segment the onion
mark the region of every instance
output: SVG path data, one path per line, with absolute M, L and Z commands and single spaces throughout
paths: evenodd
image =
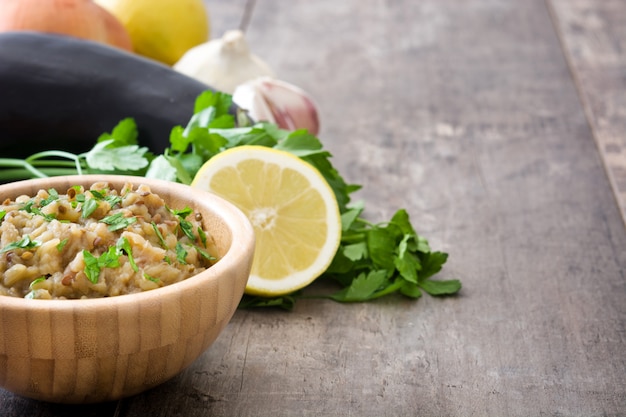
M 132 52 L 132 45 L 130 37 L 122 24 L 114 16 L 91 0 L 0 0 L 0 32 L 23 30 L 29 30 L 48 33 L 62 34 L 103 43 Z

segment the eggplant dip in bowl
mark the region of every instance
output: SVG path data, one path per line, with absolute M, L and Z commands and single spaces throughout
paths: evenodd
M 125 183 L 119 190 L 112 188 L 108 182 L 100 181 L 89 186 L 75 185 L 63 191 L 52 188 L 38 190 L 34 196 L 21 195 L 12 200 L 8 198 L 0 205 L 0 295 L 45 299 L 58 298 L 62 299 L 91 298 L 122 295 L 153 289 L 183 280 L 203 271 L 217 261 L 218 257 L 212 235 L 204 230 L 201 223 L 202 215 L 188 207 L 172 208 L 146 184 Z
M 254 232 L 247 218 L 235 207 L 217 196 L 179 184 L 140 177 L 85 175 L 23 181 L 0 185 L 0 386 L 23 396 L 54 402 L 75 403 L 108 401 L 136 394 L 164 382 L 188 366 L 214 341 L 234 314 L 246 286 L 254 251 Z

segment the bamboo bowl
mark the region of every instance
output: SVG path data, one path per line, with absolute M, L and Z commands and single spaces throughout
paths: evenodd
M 205 230 L 213 234 L 221 259 L 206 271 L 178 283 L 142 293 L 87 300 L 30 300 L 0 295 L 0 386 L 22 396 L 58 403 L 91 403 L 113 400 L 133 395 L 158 385 L 176 375 L 190 364 L 210 346 L 231 319 L 243 294 L 251 266 L 254 249 L 254 232 L 245 215 L 231 204 L 216 196 L 183 185 L 138 177 L 87 175 L 21 181 L 0 186 L 0 202 L 23 194 L 32 196 L 40 189 L 56 188 L 60 193 L 75 185 L 88 186 L 97 181 L 108 181 L 112 187 L 119 189 L 126 182 L 147 184 L 172 207 L 190 207 L 202 214 Z

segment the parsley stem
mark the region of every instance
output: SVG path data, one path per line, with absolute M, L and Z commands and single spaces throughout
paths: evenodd
M 22 165 L 19 165 L 23 168 L 14 168 L 0 169 L 0 182 L 12 181 L 32 178 L 34 173 Z M 59 168 L 40 168 L 34 170 L 44 175 L 38 177 L 43 177 L 67 175 L 72 175 L 76 174 L 75 169 Z M 0 166 L 2 166 L 2 162 L 0 160 Z
M 342 236 L 341 239 L 341 243 L 344 244 L 359 243 L 364 241 L 366 234 L 367 233 L 350 233 L 352 234 Z
M 0 166 L 10 167 L 21 168 L 29 172 L 35 177 L 44 178 L 48 176 L 42 172 L 26 161 L 24 160 L 4 158 L 0 158 Z
M 46 151 L 33 154 L 25 159 L 5 158 L 0 158 L 0 168 L 9 168 L 7 169 L 0 169 L 0 180 L 4 181 L 9 180 L 17 180 L 35 177 L 40 178 L 45 178 L 51 176 L 83 174 L 83 167 L 80 156 L 70 153 L 62 151 Z M 71 160 L 45 159 L 49 157 L 62 158 Z
M 45 152 L 40 152 L 32 155 L 25 159 L 26 163 L 30 163 L 33 161 L 47 157 L 58 157 L 68 159 L 74 162 L 76 168 L 76 172 L 78 175 L 82 175 L 82 167 L 80 161 L 80 156 L 68 152 L 60 151 L 43 151 Z
M 377 225 L 361 217 L 357 217 L 359 218 L 355 219 L 355 222 L 358 222 L 366 225 L 370 227 L 374 227 Z

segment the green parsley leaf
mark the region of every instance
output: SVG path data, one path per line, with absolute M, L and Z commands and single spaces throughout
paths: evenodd
M 32 213 L 32 208 L 35 207 L 35 203 L 34 199 L 30 199 L 28 202 L 24 203 L 20 209 L 21 210 L 25 211 L 28 213 Z
M 195 241 L 196 237 L 194 233 L 194 228 L 192 223 L 188 221 L 181 218 L 179 224 L 180 228 L 183 232 L 191 241 Z
M 175 182 L 177 179 L 177 170 L 169 161 L 164 155 L 160 155 L 152 160 L 147 171 L 145 175 L 148 178 L 154 178 L 169 181 Z
M 151 276 L 146 273 L 144 273 L 143 276 L 145 279 L 153 282 L 159 284 L 161 282 L 160 279 L 156 278 Z
M 2 211 L 0 211 L 0 224 L 6 215 L 8 213 L 4 210 Z
M 359 242 L 354 244 L 346 245 L 343 249 L 343 253 L 346 257 L 352 261 L 357 261 L 366 258 L 368 254 L 368 250 L 366 242 Z
M 422 293 L 417 284 L 410 282 L 405 281 L 400 289 L 401 294 L 405 295 L 405 296 L 410 298 L 417 299 L 421 297 Z
M 101 201 L 105 199 L 106 195 L 107 195 L 106 190 L 89 190 L 88 192 L 92 195 L 94 199 Z
M 60 252 L 62 252 L 64 248 L 68 242 L 68 239 L 66 238 L 62 240 L 56 245 L 56 249 Z
M 429 252 L 421 255 L 421 260 L 422 268 L 418 278 L 420 282 L 427 279 L 436 274 L 440 272 L 448 257 L 448 253 L 438 252 Z
M 187 264 L 186 259 L 188 253 L 180 242 L 177 242 L 176 246 L 175 250 L 176 248 L 177 261 L 182 264 Z
M 0 253 L 4 253 L 12 250 L 19 249 L 31 249 L 40 246 L 42 242 L 31 240 L 30 235 L 25 235 L 19 240 L 6 245 L 5 247 L 0 250 Z
M 124 217 L 124 213 L 120 212 L 112 215 L 107 216 L 99 221 L 109 225 L 107 230 L 111 231 L 115 231 L 126 228 L 137 221 L 136 217 Z
M 135 262 L 132 252 L 132 248 L 127 238 L 125 237 L 120 237 L 116 243 L 117 253 L 125 253 L 133 270 L 138 273 L 138 268 Z
M 299 157 L 311 156 L 317 154 L 328 158 L 331 154 L 324 150 L 322 144 L 319 139 L 306 130 L 297 130 L 292 132 L 283 140 L 278 143 L 274 148 L 277 149 L 289 152 Z
M 31 290 L 35 289 L 34 287 L 38 284 L 46 281 L 46 276 L 42 276 L 34 280 L 30 283 L 29 288 Z
M 202 243 L 205 248 L 207 247 L 207 236 L 205 231 L 199 226 L 198 225 L 197 230 L 198 234 Z
M 163 236 L 155 222 L 151 222 L 152 227 L 155 233 L 159 240 L 160 244 L 163 249 L 168 249 L 167 243 L 166 242 Z
M 208 108 L 214 108 L 216 117 L 224 115 L 228 115 L 232 105 L 232 96 L 228 94 L 220 92 L 216 92 L 208 90 L 199 95 L 195 101 L 194 114 L 199 113 Z
M 198 246 L 197 245 L 193 245 L 193 246 L 200 255 L 204 258 L 209 261 L 213 261 L 217 259 L 216 258 L 209 254 L 209 253 Z
M 138 132 L 137 126 L 133 118 L 125 118 L 118 123 L 113 129 L 111 133 L 103 133 L 97 140 L 97 142 L 111 141 L 116 146 L 120 146 L 133 145 L 137 144 Z
M 186 207 L 183 209 L 168 209 L 171 213 L 183 219 L 184 219 L 194 212 L 193 211 L 190 207 Z
M 462 286 L 460 280 L 444 280 L 440 281 L 436 280 L 425 280 L 419 282 L 419 286 L 425 291 L 429 294 L 434 296 L 447 295 L 451 295 L 456 293 L 460 290 Z
M 367 245 L 368 251 L 373 263 L 377 268 L 391 270 L 395 269 L 394 258 L 395 260 L 395 249 L 397 245 L 395 237 L 392 231 L 393 226 L 389 225 L 387 228 L 376 227 L 372 228 L 367 234 Z
M 82 206 L 82 217 L 84 218 L 88 218 L 98 207 L 98 203 L 96 199 L 94 198 L 86 198 Z
M 112 139 L 97 143 L 89 152 L 84 155 L 88 165 L 93 169 L 107 171 L 136 171 L 148 166 L 148 159 L 144 156 L 149 149 L 135 145 L 130 145 L 118 147 L 110 147 L 114 142 Z
M 117 246 L 109 246 L 106 252 L 102 253 L 98 258 L 86 250 L 82 250 L 85 267 L 84 273 L 90 281 L 94 284 L 98 282 L 100 273 L 103 268 L 116 268 L 120 266 L 119 258 L 120 254 Z
M 84 272 L 90 282 L 97 283 L 99 279 L 100 269 L 99 265 L 98 260 L 94 255 L 84 249 L 82 252 L 85 265 Z
M 112 246 L 109 246 L 106 252 L 102 253 L 98 258 L 98 264 L 100 268 L 116 268 L 120 266 L 119 258 L 119 254 L 116 247 Z
M 56 190 L 52 188 L 48 190 L 48 194 L 49 194 L 48 198 L 41 200 L 40 204 L 40 207 L 44 207 L 49 204 L 59 199 L 59 195 L 57 191 Z
M 110 195 L 106 195 L 104 199 L 109 205 L 112 208 L 117 205 L 118 205 L 122 202 L 122 198 L 121 196 L 109 194 Z
M 44 217 L 45 220 L 49 222 L 52 221 L 56 219 L 56 215 L 52 213 L 50 214 L 46 214 L 41 211 L 39 207 L 33 206 L 32 205 L 30 213 Z
M 330 298 L 336 301 L 347 302 L 357 302 L 369 300 L 386 283 L 388 273 L 384 270 L 376 270 L 368 273 L 362 272 L 357 278 L 353 280 L 350 286 L 330 296 Z

